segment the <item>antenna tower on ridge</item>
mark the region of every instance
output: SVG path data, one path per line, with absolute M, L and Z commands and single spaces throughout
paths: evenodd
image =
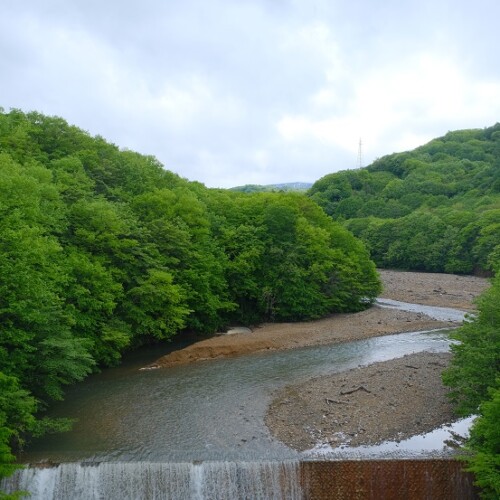
M 361 168 L 363 167 L 363 163 L 362 144 L 362 140 L 360 137 L 359 142 L 358 152 L 357 161 L 357 168 Z

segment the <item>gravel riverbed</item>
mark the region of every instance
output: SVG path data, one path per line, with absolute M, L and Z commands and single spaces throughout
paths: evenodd
M 276 438 L 293 448 L 301 451 L 313 448 L 317 443 L 328 444 L 333 448 L 348 444 L 352 446 L 377 444 L 387 440 L 401 440 L 417 434 L 429 432 L 443 424 L 455 420 L 452 406 L 447 397 L 448 390 L 441 383 L 441 372 L 449 362 L 450 354 L 422 352 L 352 370 L 335 375 L 316 378 L 299 385 L 286 387 L 276 394 L 266 416 L 266 424 Z

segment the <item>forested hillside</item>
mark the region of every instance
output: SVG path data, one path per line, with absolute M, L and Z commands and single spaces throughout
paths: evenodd
M 189 182 L 164 169 L 157 159 L 121 149 L 66 123 L 63 119 L 18 111 L 0 112 L 0 463 L 8 463 L 11 447 L 21 444 L 24 438 L 60 426 L 43 418 L 43 411 L 52 400 L 62 399 L 64 386 L 79 380 L 100 367 L 118 363 L 123 351 L 154 339 L 167 339 L 188 330 L 209 333 L 234 322 L 251 323 L 266 320 L 298 320 L 316 318 L 334 311 L 354 311 L 364 308 L 380 292 L 379 278 L 363 244 L 321 210 L 314 202 L 302 194 L 268 193 L 247 194 L 209 189 L 198 183 Z
M 490 272 L 495 261 L 500 260 L 500 123 L 488 128 L 452 132 L 412 151 L 385 156 L 364 169 L 345 171 L 328 175 L 317 181 L 309 191 L 309 196 L 324 208 L 327 213 L 365 241 L 377 265 L 381 267 L 457 273 Z
M 297 182 L 289 182 L 291 183 L 286 183 L 266 185 L 261 185 L 249 184 L 241 186 L 234 187 L 229 190 L 236 191 L 248 193 L 261 192 L 290 192 L 288 191 L 297 192 L 303 192 L 308 190 L 312 185 L 311 183 Z

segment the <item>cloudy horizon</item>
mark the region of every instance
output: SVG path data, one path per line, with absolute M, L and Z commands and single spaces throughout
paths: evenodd
M 166 168 L 186 178 L 213 187 L 290 182 L 313 182 L 331 172 L 358 167 L 358 144 L 362 140 L 364 166 L 384 155 L 415 148 L 451 130 L 489 127 L 500 120 L 500 61 L 497 22 L 500 6 L 496 1 L 388 0 L 378 4 L 366 0 L 352 1 L 303 0 L 179 1 L 144 0 L 139 4 L 129 1 L 2 0 L 2 15 L 0 19 L 0 106 L 57 115 L 94 135 L 100 135 L 117 146 L 155 156 Z

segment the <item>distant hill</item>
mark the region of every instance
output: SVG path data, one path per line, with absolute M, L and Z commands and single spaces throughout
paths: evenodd
M 312 187 L 313 183 L 295 182 L 291 182 L 289 183 L 281 183 L 277 184 L 263 185 L 247 184 L 247 185 L 230 188 L 231 191 L 246 192 L 248 193 L 253 192 L 263 192 L 284 191 L 286 192 L 291 191 L 306 191 Z
M 365 168 L 329 174 L 315 183 L 307 193 L 333 218 L 340 221 L 356 235 L 364 240 L 377 264 L 383 267 L 458 273 L 491 272 L 500 264 L 500 122 L 489 128 L 453 131 L 412 151 L 388 155 L 377 160 Z

